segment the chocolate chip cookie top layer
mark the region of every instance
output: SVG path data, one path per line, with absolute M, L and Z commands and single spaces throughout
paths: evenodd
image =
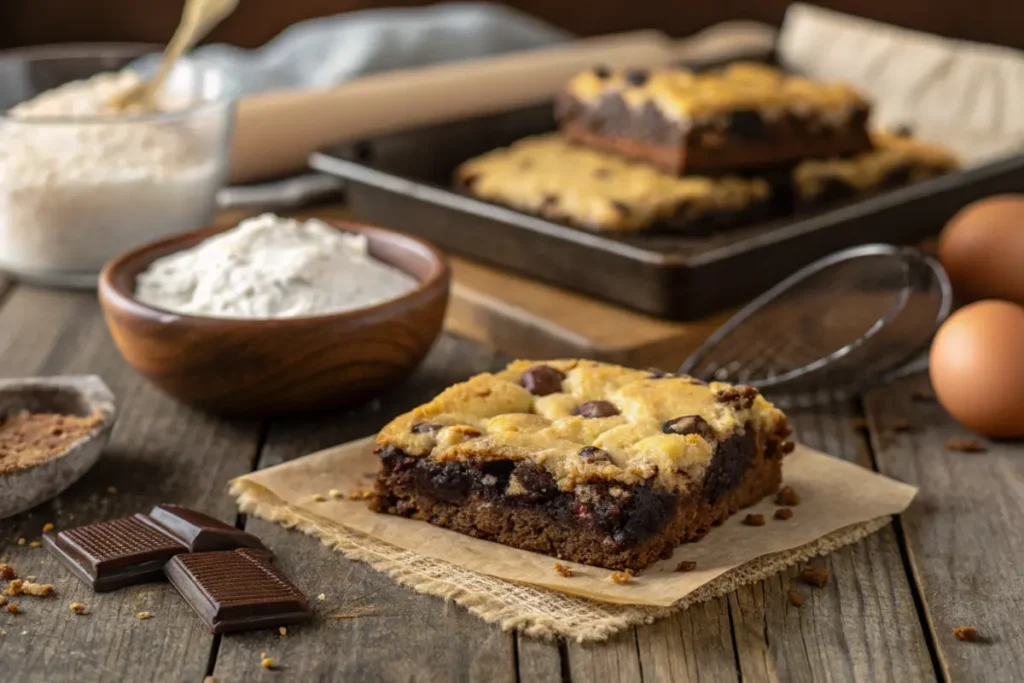
M 641 163 L 629 162 L 614 155 L 572 144 L 555 134 L 527 137 L 506 148 L 500 148 L 464 163 L 457 170 L 456 181 L 475 196 L 511 206 L 555 220 L 562 220 L 597 230 L 639 230 L 680 215 L 696 219 L 710 212 L 740 210 L 770 195 L 770 186 L 764 179 L 731 177 L 714 178 L 673 176 Z
M 704 386 L 685 376 L 653 378 L 650 372 L 586 360 L 515 361 L 502 372 L 481 374 L 445 390 L 432 401 L 396 418 L 379 433 L 377 445 L 396 447 L 409 455 L 444 462 L 503 460 L 529 460 L 549 469 L 562 490 L 572 490 L 578 483 L 604 479 L 632 485 L 653 478 L 659 487 L 681 490 L 702 479 L 703 470 L 711 460 L 717 443 L 752 428 L 762 433 L 784 428 L 786 417 L 752 388 L 716 383 Z M 540 396 L 532 379 L 538 375 L 563 378 L 555 392 L 546 384 Z M 426 423 L 444 426 L 436 431 L 417 430 L 416 425 Z
M 578 100 L 591 103 L 609 94 L 619 94 L 629 106 L 640 109 L 650 102 L 667 116 L 683 121 L 705 122 L 719 115 L 736 111 L 755 110 L 764 113 L 768 119 L 788 113 L 799 116 L 816 115 L 841 126 L 854 112 L 868 108 L 868 102 L 853 88 L 845 84 L 820 82 L 784 74 L 778 70 L 761 64 L 740 62 L 721 70 L 699 73 L 677 68 L 660 68 L 651 70 L 639 85 L 629 70 L 611 69 L 601 78 L 592 69 L 579 74 L 568 83 L 567 92 Z
M 861 192 L 880 186 L 892 173 L 905 172 L 909 182 L 923 180 L 955 170 L 960 164 L 954 154 L 939 145 L 888 132 L 876 132 L 872 134 L 873 149 L 866 153 L 849 157 L 806 160 L 797 165 L 793 171 L 794 184 L 802 195 L 811 196 L 819 194 L 828 182 L 838 181 Z

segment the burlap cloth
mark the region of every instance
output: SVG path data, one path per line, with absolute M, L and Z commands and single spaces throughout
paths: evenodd
M 243 512 L 305 532 L 352 559 L 361 560 L 415 591 L 453 600 L 486 621 L 533 636 L 563 636 L 581 641 L 601 640 L 628 626 L 649 622 L 765 578 L 801 562 L 859 540 L 889 523 L 890 516 L 907 508 L 917 489 L 851 464 L 800 446 L 787 460 L 783 475 L 803 498 L 790 521 L 776 521 L 772 516 L 776 507 L 770 499 L 733 517 L 698 543 L 682 545 L 671 558 L 655 564 L 626 586 L 609 581 L 609 571 L 568 563 L 575 575 L 565 578 L 554 571 L 554 559 L 465 536 L 416 521 L 371 513 L 363 500 L 351 500 L 347 496 L 369 487 L 376 463 L 370 440 L 360 440 L 236 479 L 230 488 Z M 764 527 L 745 526 L 741 520 L 747 512 L 762 513 L 768 521 Z M 680 573 L 673 570 L 683 558 L 697 561 L 698 571 Z

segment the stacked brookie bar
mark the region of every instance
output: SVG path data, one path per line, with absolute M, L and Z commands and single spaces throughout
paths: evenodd
M 842 198 L 848 198 L 939 175 L 957 167 L 956 159 L 942 148 L 904 137 L 868 133 L 869 103 L 850 86 L 812 81 L 760 64 L 738 63 L 719 70 L 699 73 L 677 68 L 618 70 L 597 67 L 574 77 L 555 102 L 560 133 L 529 138 L 464 163 L 456 172 L 456 184 L 477 197 L 593 230 L 626 231 L 663 228 L 693 232 L 726 227 Z
M 469 535 L 563 559 L 613 569 L 639 570 L 670 554 L 680 542 L 695 540 L 740 508 L 754 504 L 779 488 L 783 456 L 792 450 L 786 416 L 751 387 L 701 382 L 690 377 L 633 369 L 593 361 L 591 360 L 516 361 L 500 373 L 479 375 L 449 388 L 431 401 L 395 419 L 377 437 L 380 468 L 371 507 L 377 511 L 419 519 Z

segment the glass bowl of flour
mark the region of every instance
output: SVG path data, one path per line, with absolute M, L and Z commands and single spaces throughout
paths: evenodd
M 234 117 L 234 102 L 220 73 L 179 62 L 160 95 L 157 112 L 113 114 L 107 105 L 112 95 L 139 82 L 139 74 L 120 68 L 139 53 L 139 49 L 96 46 L 15 51 L 0 54 L 0 203 L 0 272 L 34 283 L 70 287 L 95 287 L 99 271 L 109 259 L 131 247 L 210 223 L 216 208 L 216 195 L 226 179 L 229 143 Z

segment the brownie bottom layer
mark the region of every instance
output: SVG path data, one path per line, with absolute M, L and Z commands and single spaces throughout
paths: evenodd
M 755 169 L 796 163 L 807 158 L 825 158 L 847 156 L 869 151 L 872 147 L 870 139 L 864 129 L 852 128 L 844 134 L 819 135 L 794 133 L 786 140 L 728 140 L 719 145 L 711 147 L 690 144 L 678 145 L 663 145 L 630 137 L 624 137 L 598 132 L 580 123 L 568 121 L 562 123 L 561 132 L 569 140 L 631 159 L 648 163 L 670 174 L 682 175 L 734 173 L 742 169 Z
M 623 519 L 625 533 L 595 524 L 592 515 L 576 502 L 563 506 L 551 499 L 533 504 L 472 492 L 463 496 L 451 496 L 451 488 L 439 488 L 417 470 L 422 463 L 394 466 L 385 463 L 379 475 L 371 507 L 377 511 L 418 519 L 468 535 L 575 562 L 619 570 L 641 570 L 658 560 L 669 556 L 679 543 L 697 540 L 738 510 L 753 504 L 777 490 L 781 482 L 782 439 L 771 438 L 763 448 L 746 438 L 751 450 L 745 453 L 735 451 L 709 467 L 703 490 L 685 496 L 660 494 L 662 507 L 648 501 L 628 519 Z M 562 506 L 572 510 L 574 514 L 561 514 Z M 444 481 L 453 480 L 450 472 Z

